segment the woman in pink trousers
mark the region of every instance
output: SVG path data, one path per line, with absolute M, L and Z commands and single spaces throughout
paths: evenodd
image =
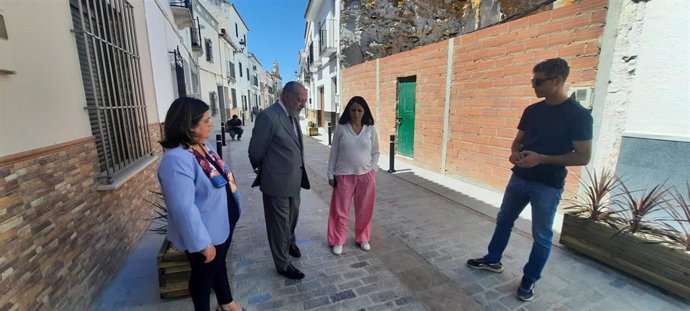
M 340 118 L 334 133 L 329 159 L 327 175 L 329 179 L 329 183 L 333 188 L 329 216 L 327 239 L 334 254 L 338 255 L 342 254 L 345 241 L 347 239 L 350 207 L 354 198 L 355 216 L 355 241 L 361 249 L 366 251 L 370 250 L 370 243 L 371 223 L 375 201 L 376 183 L 376 173 L 378 169 L 379 150 L 377 133 L 374 127 L 374 120 L 367 102 L 360 96 L 355 96 L 349 101 Z

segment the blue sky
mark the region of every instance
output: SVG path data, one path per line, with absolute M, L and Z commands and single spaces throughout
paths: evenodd
M 247 37 L 249 51 L 255 54 L 266 70 L 272 70 L 272 63 L 277 60 L 280 66 L 280 72 L 284 83 L 295 79 L 295 72 L 298 67 L 298 51 L 304 47 L 304 32 L 305 26 L 304 13 L 308 0 L 235 0 L 229 2 L 233 3 L 249 28 L 248 39 Z

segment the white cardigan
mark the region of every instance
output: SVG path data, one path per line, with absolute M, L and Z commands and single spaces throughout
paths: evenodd
M 327 175 L 329 179 L 334 179 L 334 175 L 361 175 L 367 173 L 372 170 L 378 170 L 379 149 L 378 136 L 374 127 L 368 125 L 364 125 L 359 135 L 356 134 L 350 124 L 338 124 L 333 135 L 328 165 Z

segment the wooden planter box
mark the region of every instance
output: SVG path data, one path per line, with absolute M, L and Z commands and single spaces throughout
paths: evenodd
M 160 249 L 157 257 L 158 275 L 160 295 L 161 298 L 170 298 L 187 296 L 189 295 L 188 286 L 188 281 L 190 273 L 190 266 L 185 252 L 167 254 L 167 250 L 171 247 L 171 243 L 166 239 L 163 243 Z
M 318 128 L 316 127 L 309 127 L 308 130 L 308 136 L 318 136 L 319 132 L 318 134 Z
M 560 243 L 582 254 L 597 260 L 612 267 L 644 280 L 687 299 L 690 299 L 690 252 L 672 248 L 665 245 L 648 243 L 640 237 L 627 233 L 622 233 L 614 236 L 618 231 L 605 224 L 584 219 L 565 213 Z

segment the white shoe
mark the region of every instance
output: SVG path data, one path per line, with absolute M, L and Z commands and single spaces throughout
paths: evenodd
M 332 251 L 335 255 L 339 255 L 342 254 L 343 248 L 343 246 L 341 245 L 335 245 L 334 247 L 333 245 Z
M 371 249 L 370 245 L 367 241 L 360 243 L 360 248 L 365 251 L 369 251 Z

